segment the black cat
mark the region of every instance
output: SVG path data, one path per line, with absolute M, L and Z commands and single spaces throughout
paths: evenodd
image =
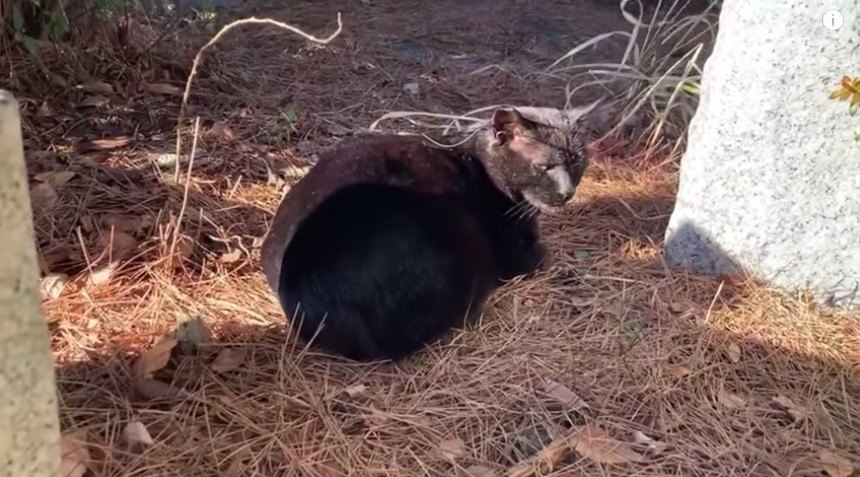
M 285 195 L 263 247 L 263 267 L 269 283 L 301 337 L 331 352 L 355 359 L 401 358 L 439 338 L 442 334 L 480 314 L 486 297 L 503 281 L 547 266 L 547 253 L 539 238 L 537 211 L 553 211 L 570 200 L 587 166 L 582 121 L 589 109 L 571 111 L 525 108 L 496 110 L 491 123 L 458 148 L 434 147 L 415 137 L 385 135 L 354 138 L 323 155 L 316 166 Z

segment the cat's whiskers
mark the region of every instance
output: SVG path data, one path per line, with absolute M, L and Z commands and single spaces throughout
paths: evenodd
M 539 209 L 535 207 L 531 204 L 524 200 L 524 205 L 521 209 L 521 211 L 517 218 L 517 220 L 529 219 L 538 213 Z
M 509 209 L 504 213 L 504 216 L 514 217 L 517 214 L 522 211 L 523 207 L 531 205 L 524 199 L 516 203 Z

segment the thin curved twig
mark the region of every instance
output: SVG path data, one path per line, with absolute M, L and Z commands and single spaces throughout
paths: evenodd
M 274 26 L 285 29 L 302 37 L 312 42 L 320 44 L 327 44 L 336 38 L 342 31 L 342 23 L 341 14 L 337 13 L 337 29 L 326 38 L 321 38 L 311 35 L 292 25 L 271 19 L 265 18 L 261 19 L 254 17 L 235 21 L 225 26 L 204 45 L 198 51 L 193 61 L 192 68 L 187 80 L 177 121 L 176 155 L 177 161 L 175 171 L 175 178 L 178 182 L 180 168 L 178 159 L 181 152 L 181 134 L 180 129 L 186 113 L 187 105 L 193 81 L 197 74 L 198 68 L 204 52 L 210 47 L 216 43 L 229 31 L 239 26 L 250 24 L 265 24 Z

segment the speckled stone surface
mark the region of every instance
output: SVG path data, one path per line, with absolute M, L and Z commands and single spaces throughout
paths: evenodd
M 849 117 L 847 103 L 827 99 L 842 75 L 860 76 L 860 2 L 853 0 L 800 0 L 770 1 L 724 0 L 717 44 L 705 67 L 702 100 L 689 132 L 689 148 L 682 160 L 678 198 L 666 235 L 666 258 L 670 265 L 687 267 L 704 274 L 726 273 L 741 267 L 779 287 L 812 290 L 821 301 L 840 306 L 860 307 L 860 143 L 853 137 L 860 128 L 860 116 Z M 826 11 L 832 8 L 842 11 L 845 24 L 836 32 L 825 29 L 822 20 Z
M 22 143 L 18 103 L 10 93 L 0 88 L 0 168 L 3 172 L 0 176 L 0 241 L 4 255 L 0 261 L 0 477 L 56 477 L 60 472 L 60 436 L 56 385 L 47 324 L 41 312 L 38 285 L 38 271 L 31 208 Z

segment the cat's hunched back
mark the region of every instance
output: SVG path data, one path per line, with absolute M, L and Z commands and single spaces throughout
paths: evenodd
M 311 171 L 285 196 L 263 250 L 264 270 L 294 328 L 301 337 L 330 352 L 355 359 L 400 358 L 419 349 L 480 314 L 487 297 L 502 281 L 537 270 L 547 263 L 544 246 L 540 243 L 536 210 L 553 210 L 570 200 L 587 163 L 575 123 L 547 125 L 531 121 L 514 110 L 498 110 L 488 128 L 461 149 L 437 148 L 413 137 L 385 135 L 352 138 L 323 156 Z

